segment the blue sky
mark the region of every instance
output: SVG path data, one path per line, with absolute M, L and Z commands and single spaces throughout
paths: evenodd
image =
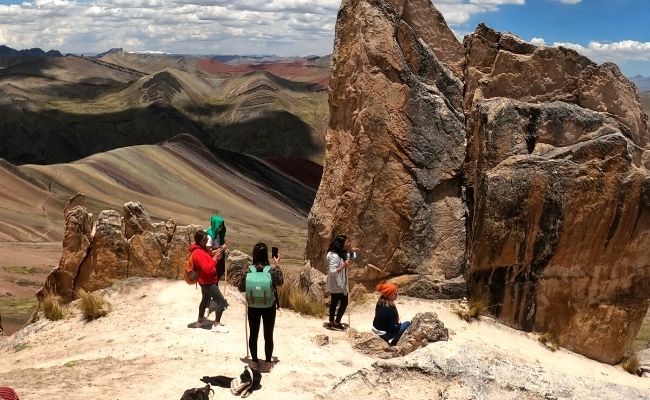
M 46 50 L 57 49 L 63 52 L 99 52 L 114 47 L 122 47 L 129 51 L 158 51 L 195 54 L 266 54 L 289 55 L 329 54 L 332 50 L 335 21 L 340 0 L 28 0 L 22 1 L 0 0 L 0 43 L 16 48 L 40 47 Z M 459 38 L 473 31 L 478 23 L 483 22 L 499 31 L 508 31 L 539 45 L 562 45 L 575 49 L 597 62 L 614 61 L 629 76 L 639 74 L 650 76 L 650 28 L 650 0 L 439 0 L 434 2 Z

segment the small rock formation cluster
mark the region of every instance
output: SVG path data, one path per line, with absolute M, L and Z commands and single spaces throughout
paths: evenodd
M 65 220 L 65 228 L 62 253 L 59 265 L 49 275 L 43 287 L 37 294 L 39 300 L 50 294 L 60 296 L 64 302 L 71 302 L 75 297 L 75 293 L 80 289 L 91 291 L 107 287 L 118 280 L 134 276 L 176 279 L 181 277 L 183 267 L 188 257 L 187 249 L 192 241 L 194 232 L 201 227 L 195 225 L 179 226 L 172 220 L 154 224 L 139 202 L 129 202 L 124 205 L 123 215 L 114 210 L 103 210 L 95 220 L 92 214 L 88 213 L 84 194 L 77 194 L 68 203 L 64 210 Z
M 388 343 L 375 334 L 368 332 L 356 332 L 352 339 L 352 345 L 354 349 L 364 354 L 384 359 L 404 356 L 418 349 L 426 346 L 430 343 L 441 341 L 447 341 L 449 338 L 449 333 L 443 322 L 439 320 L 436 313 L 428 312 L 416 314 L 411 321 L 411 326 L 406 330 L 396 346 L 389 346 Z
M 330 118 L 323 178 L 309 220 L 306 254 L 313 267 L 325 272 L 325 253 L 334 235 L 346 233 L 362 251 L 361 268 L 350 268 L 349 278 L 371 285 L 382 279 L 396 280 L 402 293 L 429 298 L 452 298 L 468 294 L 489 298 L 490 308 L 502 322 L 519 329 L 552 333 L 564 347 L 607 363 L 618 363 L 638 331 L 650 301 L 650 138 L 647 115 L 642 111 L 637 90 L 611 62 L 599 66 L 570 49 L 534 46 L 508 33 L 498 33 L 482 24 L 460 44 L 429 0 L 343 0 L 338 16 L 330 85 Z

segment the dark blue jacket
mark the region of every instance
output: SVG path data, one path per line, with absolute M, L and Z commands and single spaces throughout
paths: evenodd
M 375 309 L 375 316 L 373 321 L 373 325 L 376 329 L 384 331 L 388 333 L 393 333 L 398 332 L 400 327 L 398 311 L 394 305 L 390 306 L 383 306 L 378 303 Z

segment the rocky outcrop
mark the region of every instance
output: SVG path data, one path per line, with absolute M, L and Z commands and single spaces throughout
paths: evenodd
M 503 322 L 519 329 L 551 333 L 563 346 L 609 364 L 618 362 L 638 331 L 650 301 L 650 163 L 648 119 L 641 106 L 637 89 L 612 63 L 598 65 L 570 49 L 534 46 L 508 33 L 499 33 L 483 25 L 459 44 L 436 9 L 427 0 L 343 0 L 338 17 L 330 87 L 330 118 L 323 178 L 309 218 L 309 234 L 306 254 L 313 267 L 325 271 L 324 255 L 332 237 L 345 232 L 363 250 L 359 268 L 350 268 L 350 279 L 371 286 L 379 280 L 390 279 L 399 285 L 401 293 L 428 298 L 451 298 L 465 295 L 462 278 L 467 282 L 468 295 L 488 298 L 490 310 Z
M 552 332 L 563 346 L 593 358 L 611 363 L 618 362 L 631 341 L 635 338 L 647 309 L 650 286 L 648 249 L 650 244 L 650 175 L 637 164 L 639 152 L 629 133 L 630 129 L 611 116 L 562 102 L 534 104 L 501 98 L 482 101 L 477 107 L 478 119 L 476 141 L 477 177 L 469 254 L 468 284 L 473 295 L 488 294 L 493 312 L 506 324 L 527 331 Z
M 650 175 L 642 160 L 648 155 L 642 149 L 648 142 L 647 117 L 641 107 L 637 90 L 613 64 L 597 65 L 569 49 L 536 47 L 508 34 L 500 34 L 482 25 L 464 41 L 467 52 L 465 109 L 469 113 L 466 176 L 471 207 L 467 276 L 470 294 L 489 298 L 491 310 L 506 324 L 523 330 L 553 333 L 562 346 L 604 362 L 617 363 L 638 332 L 650 301 L 650 261 L 647 250 L 650 243 Z
M 79 288 L 90 291 L 108 287 L 116 281 L 134 276 L 149 277 L 179 278 L 188 255 L 187 250 L 198 226 L 177 226 L 173 220 L 162 223 L 153 223 L 141 204 L 137 202 L 129 202 L 124 205 L 123 216 L 115 210 L 103 210 L 95 220 L 87 211 L 84 194 L 78 194 L 70 200 L 64 212 L 66 221 L 63 249 L 60 264 L 50 273 L 43 287 L 37 294 L 40 301 L 49 294 L 59 295 L 65 302 L 73 301 Z
M 389 346 L 388 343 L 375 334 L 368 332 L 355 332 L 351 338 L 352 346 L 354 349 L 364 354 L 385 359 L 404 356 L 431 343 L 449 340 L 449 334 L 442 321 L 439 320 L 436 313 L 427 312 L 416 314 L 411 321 L 411 326 L 406 330 L 396 346 Z
M 453 43 L 453 35 L 443 23 L 428 25 L 424 21 L 442 21 L 440 14 L 424 1 L 415 2 L 374 0 L 346 1 L 342 3 L 337 24 L 330 84 L 330 123 L 326 138 L 328 145 L 322 181 L 309 217 L 309 235 L 306 253 L 313 267 L 325 272 L 324 256 L 329 243 L 336 234 L 345 233 L 363 250 L 362 263 L 374 265 L 380 272 L 368 267 L 350 278 L 363 281 L 408 274 L 424 277 L 436 282 L 461 276 L 465 261 L 465 207 L 461 199 L 460 177 L 465 156 L 465 118 L 462 107 L 463 83 L 454 73 L 462 63 L 460 44 L 456 41 L 456 56 L 438 47 L 440 36 Z M 418 31 L 427 26 L 426 34 Z

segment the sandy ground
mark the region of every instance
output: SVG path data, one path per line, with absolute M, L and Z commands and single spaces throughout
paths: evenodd
M 0 338 L 0 383 L 14 387 L 23 400 L 48 398 L 85 399 L 178 399 L 186 388 L 202 386 L 201 376 L 236 376 L 242 372 L 246 353 L 244 326 L 244 309 L 241 295 L 230 286 L 226 294 L 231 304 L 221 320 L 230 327 L 230 332 L 223 334 L 201 329 L 191 329 L 186 326 L 195 319 L 201 292 L 181 281 L 136 278 L 120 283 L 105 293 L 113 308 L 109 315 L 98 320 L 85 323 L 73 302 L 70 316 L 65 320 L 53 322 L 42 319 L 7 338 Z M 279 310 L 275 331 L 275 355 L 278 360 L 272 371 L 262 376 L 262 390 L 253 393 L 252 398 L 286 399 L 311 399 L 321 395 L 327 397 L 330 388 L 346 376 L 362 368 L 371 368 L 374 359 L 352 350 L 346 333 L 325 330 L 321 319 L 300 316 L 290 310 Z M 435 311 L 450 330 L 450 340 L 469 346 L 483 346 L 504 352 L 533 366 L 578 377 L 584 377 L 642 388 L 650 393 L 650 379 L 638 378 L 623 371 L 620 367 L 604 365 L 565 350 L 552 353 L 539 344 L 535 335 L 517 331 L 495 323 L 489 318 L 470 324 L 461 321 L 452 312 L 454 302 L 435 302 L 402 297 L 397 303 L 401 315 L 406 319 L 420 311 Z M 374 306 L 374 295 L 368 301 L 351 307 L 352 328 L 367 330 L 371 324 Z M 315 343 L 314 338 L 322 333 L 329 337 L 330 343 L 323 347 Z M 232 396 L 227 389 L 217 388 L 215 398 Z M 264 348 L 260 337 L 260 357 Z

